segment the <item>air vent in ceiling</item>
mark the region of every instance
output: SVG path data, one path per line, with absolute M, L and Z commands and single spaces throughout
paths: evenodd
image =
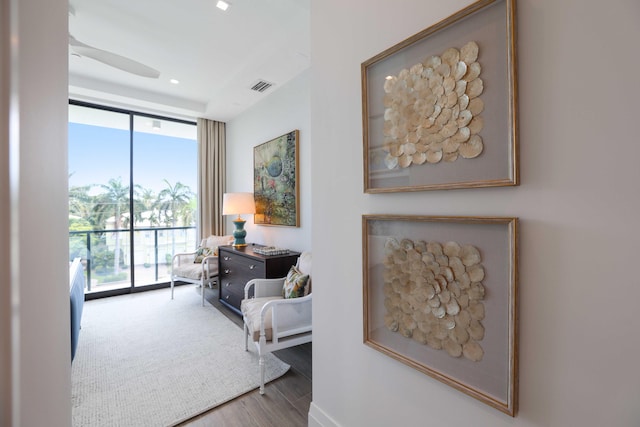
M 264 80 L 260 80 L 254 83 L 250 89 L 258 92 L 263 92 L 270 88 L 274 84 Z

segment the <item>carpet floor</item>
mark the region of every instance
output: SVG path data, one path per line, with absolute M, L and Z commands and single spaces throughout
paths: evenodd
M 193 286 L 180 286 L 175 289 L 175 299 L 170 301 L 170 291 L 166 289 L 89 301 L 84 304 L 82 324 L 76 356 L 72 366 L 72 405 L 73 425 L 77 427 L 101 426 L 172 426 L 259 387 L 259 369 L 257 352 L 251 347 L 245 352 L 243 330 L 206 302 L 202 308 L 199 292 L 194 292 Z M 287 372 L 289 366 L 270 354 L 265 359 L 266 381 L 272 381 Z

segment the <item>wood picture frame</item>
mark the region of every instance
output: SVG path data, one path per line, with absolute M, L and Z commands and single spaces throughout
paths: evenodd
M 298 152 L 299 140 L 299 130 L 294 130 L 276 138 L 254 147 L 253 153 L 254 159 L 254 195 L 256 206 L 256 212 L 254 216 L 254 223 L 258 225 L 265 225 L 299 227 L 300 218 L 299 211 L 299 156 Z
M 516 36 L 516 0 L 480 0 L 441 21 L 361 63 L 362 84 L 364 189 L 365 193 L 376 193 L 503 186 L 519 185 Z
M 517 314 L 518 248 L 517 239 L 518 219 L 502 217 L 406 216 L 394 215 L 363 215 L 363 340 L 365 344 L 492 407 L 512 416 L 516 414 L 518 387 Z

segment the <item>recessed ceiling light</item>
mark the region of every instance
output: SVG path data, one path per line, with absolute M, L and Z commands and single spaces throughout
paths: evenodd
M 169 83 L 175 84 L 179 84 L 180 82 L 176 79 L 173 78 L 169 80 L 171 82 Z
M 224 11 L 226 11 L 228 8 L 230 4 L 222 0 L 219 0 L 216 5 L 218 8 Z

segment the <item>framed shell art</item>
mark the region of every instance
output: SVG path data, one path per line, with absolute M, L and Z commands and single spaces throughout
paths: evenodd
M 516 33 L 515 0 L 480 0 L 451 16 L 369 59 L 361 64 L 364 153 L 364 191 L 371 193 L 504 186 L 519 184 L 517 105 Z
M 362 220 L 363 232 L 363 273 L 364 343 L 369 346 L 507 414 L 515 417 L 517 402 L 518 367 L 517 336 L 517 281 L 518 277 L 517 218 L 364 215 Z
M 256 212 L 254 216 L 254 223 L 258 225 L 266 225 L 299 227 L 299 175 L 298 168 L 299 160 L 298 151 L 299 131 L 295 130 L 254 147 L 254 195 L 256 207 Z

